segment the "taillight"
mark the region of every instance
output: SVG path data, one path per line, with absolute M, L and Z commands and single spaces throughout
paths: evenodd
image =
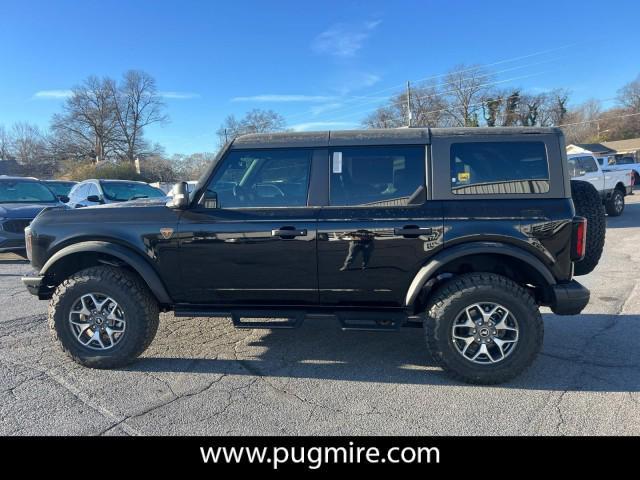
M 572 256 L 572 261 L 578 261 L 584 258 L 586 251 L 587 218 L 582 217 L 575 217 L 573 223 Z

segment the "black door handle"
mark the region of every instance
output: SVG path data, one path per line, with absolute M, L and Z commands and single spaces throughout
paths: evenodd
M 432 228 L 428 227 L 419 227 L 415 225 L 408 225 L 401 228 L 394 228 L 394 235 L 409 237 L 417 237 L 421 235 L 429 235 L 433 233 Z
M 290 239 L 301 236 L 307 236 L 307 229 L 297 229 L 291 226 L 285 226 L 278 229 L 273 229 L 271 233 L 273 237 L 274 236 L 278 236 L 285 239 Z

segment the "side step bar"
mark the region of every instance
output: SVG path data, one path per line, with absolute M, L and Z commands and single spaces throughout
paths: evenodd
M 242 329 L 292 329 L 300 327 L 306 318 L 330 318 L 338 321 L 343 331 L 395 331 L 402 327 L 421 327 L 425 315 L 410 315 L 401 311 L 367 311 L 357 310 L 324 312 L 286 309 L 280 310 L 254 309 L 256 310 L 240 309 L 219 310 L 189 309 L 176 309 L 175 316 L 180 317 L 231 317 L 234 327 Z

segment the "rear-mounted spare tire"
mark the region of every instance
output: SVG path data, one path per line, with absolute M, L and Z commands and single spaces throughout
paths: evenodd
M 571 180 L 571 191 L 576 213 L 576 215 L 587 218 L 586 252 L 583 259 L 575 263 L 574 268 L 574 275 L 578 276 L 587 274 L 593 271 L 597 265 L 602 254 L 605 240 L 606 226 L 605 211 L 599 194 L 595 187 L 587 182 L 576 180 Z

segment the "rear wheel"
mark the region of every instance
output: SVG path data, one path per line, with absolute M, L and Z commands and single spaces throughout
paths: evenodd
M 538 307 L 533 298 L 526 290 L 506 277 L 488 273 L 472 273 L 456 277 L 437 290 L 429 301 L 424 327 L 428 349 L 436 362 L 453 377 L 469 383 L 494 384 L 508 381 L 521 373 L 533 362 L 542 345 L 544 327 Z
M 606 211 L 609 216 L 620 216 L 623 212 L 625 207 L 624 194 L 621 190 L 615 189 L 612 193 L 610 198 L 606 204 Z
M 159 322 L 159 311 L 157 303 L 145 284 L 134 274 L 125 270 L 106 266 L 87 268 L 75 274 L 57 287 L 49 306 L 49 325 L 54 338 L 59 342 L 63 351 L 76 362 L 89 367 L 98 368 L 110 368 L 122 366 L 131 362 L 145 350 L 154 338 Z
M 605 211 L 599 194 L 593 185 L 583 181 L 571 180 L 571 187 L 572 196 L 576 212 L 576 214 L 587 219 L 586 251 L 583 260 L 579 261 L 574 264 L 574 275 L 585 275 L 593 271 L 597 265 L 602 254 L 605 242 L 606 226 Z

